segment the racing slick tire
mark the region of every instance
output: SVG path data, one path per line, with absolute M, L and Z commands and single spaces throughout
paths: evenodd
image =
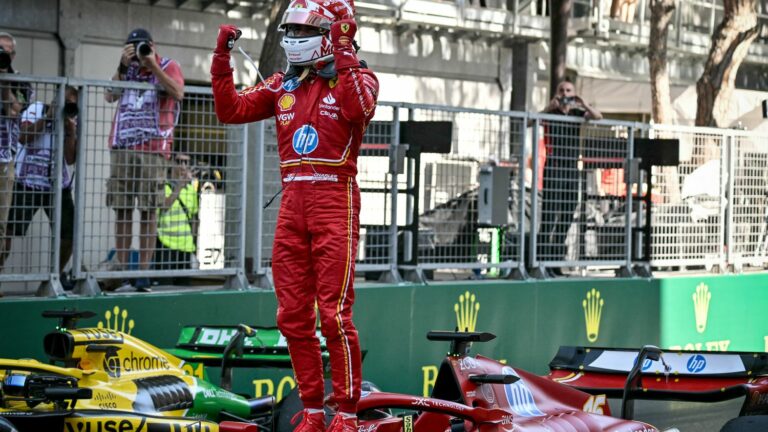
M 4 418 L 0 416 L 0 432 L 17 432 L 19 431 L 15 428 L 13 424 L 12 424 Z
M 748 416 L 738 417 L 730 420 L 721 428 L 720 432 L 743 432 L 764 431 L 768 431 L 768 415 L 760 415 L 756 416 Z
M 274 432 L 293 432 L 296 425 L 290 423 L 295 414 L 302 410 L 303 406 L 298 393 L 298 388 L 293 388 L 279 403 L 275 410 L 274 419 Z M 368 381 L 362 381 L 360 389 L 364 392 L 375 392 L 380 390 L 376 385 Z M 329 378 L 324 381 L 325 395 L 332 393 L 332 382 Z M 332 421 L 333 413 L 332 414 L 326 406 L 325 412 L 326 416 L 326 425 Z

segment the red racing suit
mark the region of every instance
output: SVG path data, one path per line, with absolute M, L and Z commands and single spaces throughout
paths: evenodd
M 278 304 L 277 325 L 287 340 L 299 392 L 305 408 L 322 409 L 324 396 L 323 373 L 319 342 L 316 336 L 316 301 L 320 317 L 321 329 L 329 351 L 333 384 L 333 400 L 343 412 L 356 412 L 356 403 L 360 396 L 361 362 L 358 335 L 352 320 L 354 270 L 359 234 L 360 193 L 355 178 L 357 171 L 356 163 L 363 134 L 374 113 L 379 83 L 372 71 L 362 66 L 353 52 L 334 50 L 337 77 L 325 80 L 313 72 L 300 83 L 296 77 L 285 81 L 283 73 L 276 73 L 258 85 L 236 93 L 228 55 L 215 54 L 211 71 L 216 114 L 223 123 L 245 123 L 276 117 L 280 169 L 284 190 L 273 244 L 272 267 Z

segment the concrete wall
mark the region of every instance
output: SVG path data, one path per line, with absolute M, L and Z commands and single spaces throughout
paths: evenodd
M 0 31 L 9 31 L 18 37 L 19 45 L 16 67 L 22 72 L 43 75 L 60 75 L 97 79 L 110 79 L 117 65 L 123 41 L 132 28 L 141 27 L 148 29 L 157 44 L 159 53 L 178 60 L 189 83 L 205 84 L 209 82 L 210 57 L 219 25 L 226 22 L 239 26 L 245 34 L 239 43 L 254 59 L 258 60 L 266 26 L 266 19 L 227 18 L 223 14 L 159 6 L 99 0 L 40 0 L 25 2 L 0 0 L 0 8 L 5 12 L 0 20 Z M 482 41 L 450 38 L 431 33 L 398 32 L 393 29 L 379 29 L 362 25 L 358 39 L 363 48 L 360 55 L 379 73 L 382 84 L 382 100 L 404 101 L 467 106 L 494 109 L 508 108 L 511 85 L 511 50 L 500 45 L 489 45 Z M 255 82 L 256 70 L 239 53 L 235 53 L 237 82 L 246 85 Z

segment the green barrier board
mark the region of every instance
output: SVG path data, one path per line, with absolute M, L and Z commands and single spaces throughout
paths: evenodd
M 506 360 L 510 364 L 538 373 L 546 373 L 548 363 L 560 345 L 635 347 L 652 344 L 669 347 L 764 351 L 768 346 L 768 322 L 759 311 L 768 310 L 768 274 L 745 276 L 711 276 L 662 279 L 592 279 L 537 281 L 500 281 L 437 283 L 429 285 L 367 286 L 358 287 L 354 311 L 363 349 L 367 350 L 364 365 L 364 378 L 389 391 L 428 395 L 437 373 L 437 367 L 448 348 L 447 344 L 427 341 L 425 335 L 430 330 L 471 330 L 492 332 L 498 336 L 496 340 L 472 347 L 475 353 Z M 273 291 L 254 290 L 242 292 L 216 292 L 181 294 L 118 295 L 73 299 L 0 299 L 0 358 L 32 357 L 45 361 L 41 339 L 56 323 L 40 318 L 42 311 L 69 308 L 94 311 L 98 316 L 80 322 L 78 326 L 99 326 L 127 332 L 159 347 L 174 348 L 184 325 L 232 325 L 275 326 L 276 303 Z M 234 391 L 255 395 L 273 394 L 280 398 L 296 385 L 289 369 L 268 368 L 264 369 L 239 369 L 234 372 Z M 216 382 L 221 371 L 210 366 L 206 374 Z M 202 376 L 202 366 L 196 365 L 189 372 Z

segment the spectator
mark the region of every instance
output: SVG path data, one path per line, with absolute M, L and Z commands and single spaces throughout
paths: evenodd
M 20 115 L 25 109 L 31 95 L 31 89 L 29 85 L 8 81 L 2 81 L 2 75 L 16 73 L 12 66 L 16 53 L 16 40 L 10 33 L 0 32 L 0 256 L 4 256 L 7 234 L 7 224 L 9 212 L 12 204 L 14 181 L 14 155 L 20 132 Z
M 359 233 L 360 193 L 356 181 L 358 154 L 363 134 L 374 114 L 378 89 L 377 77 L 357 58 L 354 39 L 357 29 L 352 0 L 293 0 L 288 7 L 279 28 L 286 31 L 282 41 L 290 66 L 288 73 L 277 72 L 258 85 L 239 94 L 235 90 L 229 52 L 239 32 L 234 26 L 221 25 L 211 68 L 216 115 L 223 123 L 245 123 L 275 117 L 283 192 L 272 254 L 275 289 L 278 302 L 277 324 L 287 341 L 304 411 L 296 432 L 325 432 L 323 374 L 319 343 L 316 333 L 316 303 L 330 358 L 333 393 L 326 403 L 337 412 L 327 432 L 358 432 L 356 410 L 361 391 L 361 361 L 358 334 L 352 320 L 354 266 Z
M 577 166 L 579 152 L 581 124 L 564 122 L 544 121 L 546 158 L 543 170 L 543 195 L 541 228 L 538 235 L 539 258 L 549 260 L 565 260 L 566 251 L 565 242 L 568 230 L 573 220 L 573 214 L 577 204 L 577 195 L 579 180 Z M 576 95 L 574 84 L 565 80 L 558 85 L 556 93 L 544 111 L 544 113 L 598 120 L 602 118 L 602 114 L 584 101 L 580 96 Z M 554 275 L 561 275 L 562 271 L 558 268 L 552 268 Z
M 56 122 L 62 122 L 64 129 L 64 148 L 61 184 L 62 192 L 61 205 L 59 270 L 62 271 L 71 257 L 74 220 L 74 204 L 71 191 L 72 177 L 67 166 L 75 163 L 77 140 L 78 90 L 68 85 L 65 90 L 65 107 L 60 107 L 53 101 L 49 106 L 39 101 L 32 104 L 22 113 L 21 122 L 20 147 L 15 159 L 15 183 L 13 195 L 13 205 L 9 215 L 8 229 L 9 235 L 6 239 L 4 252 L 0 258 L 0 265 L 4 262 L 10 250 L 12 236 L 24 236 L 33 218 L 39 209 L 43 209 L 48 217 L 52 232 L 54 228 L 54 203 L 52 168 L 55 162 L 54 151 L 56 140 Z
M 116 211 L 116 261 L 113 265 L 113 270 L 123 270 L 128 262 L 133 235 L 132 230 L 132 217 L 135 206 L 140 211 L 139 270 L 146 270 L 150 268 L 157 235 L 157 210 L 164 198 L 167 162 L 171 154 L 174 127 L 178 116 L 180 103 L 184 95 L 184 79 L 179 64 L 170 58 L 158 56 L 151 34 L 143 29 L 135 29 L 127 38 L 117 70 L 112 79 L 124 81 L 147 83 L 162 86 L 162 91 L 127 89 L 121 92 L 109 88 L 104 95 L 107 102 L 119 101 L 109 139 L 111 151 L 111 172 L 107 187 L 107 205 Z M 120 291 L 149 291 L 149 279 L 140 278 L 133 281 L 123 281 Z
M 198 197 L 198 181 L 193 176 L 190 166 L 190 157 L 185 154 L 177 154 L 175 158 L 175 164 L 171 171 L 171 175 L 165 186 L 165 199 L 162 206 L 158 211 L 158 236 L 155 254 L 155 269 L 164 270 L 177 270 L 190 269 L 192 256 L 196 250 L 195 235 L 197 231 Z M 169 282 L 175 285 L 188 285 L 188 278 L 174 277 Z

